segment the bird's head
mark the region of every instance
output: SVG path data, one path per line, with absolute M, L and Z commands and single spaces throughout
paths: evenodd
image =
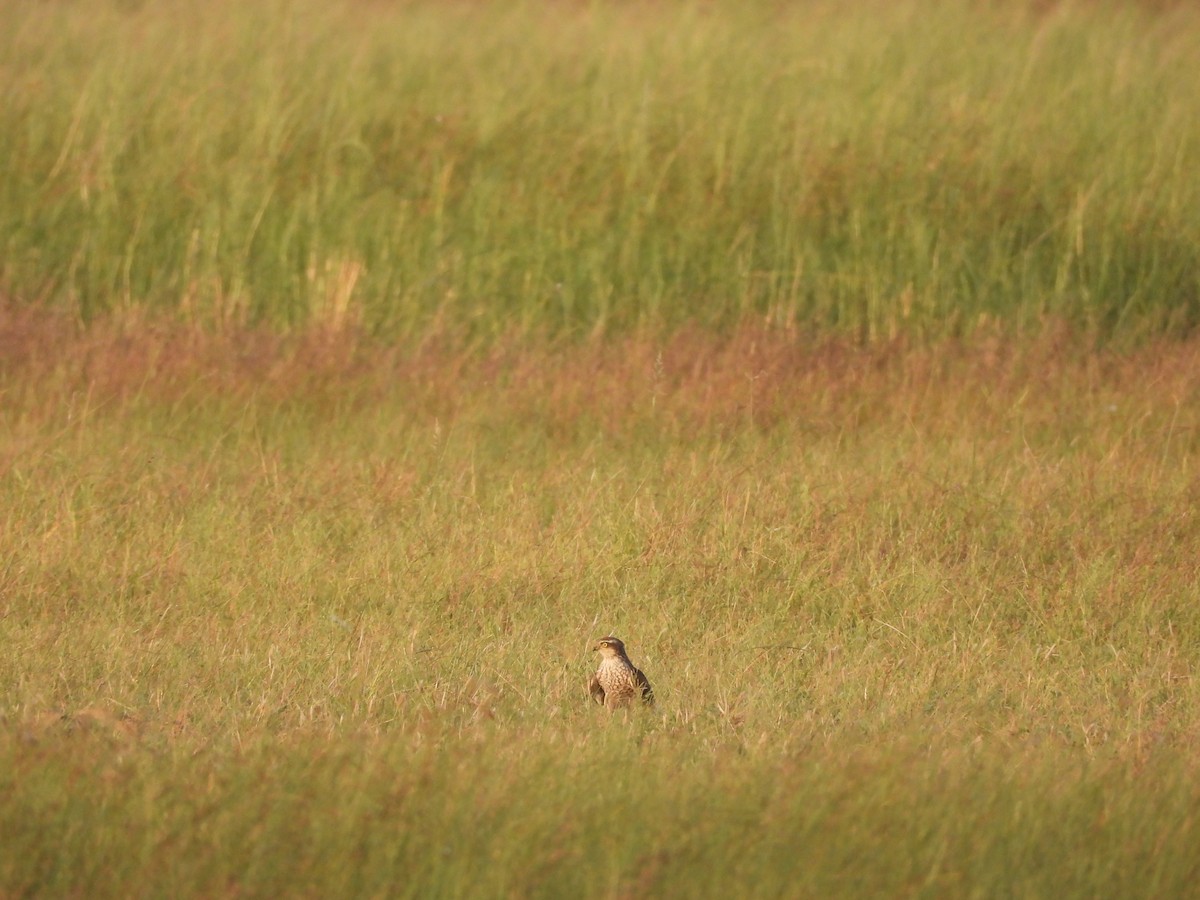
M 620 657 L 625 656 L 625 648 L 623 642 L 619 639 L 612 636 L 608 636 L 598 640 L 594 648 L 597 651 L 605 658 Z

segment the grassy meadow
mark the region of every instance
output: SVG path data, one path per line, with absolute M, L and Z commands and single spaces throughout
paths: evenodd
M 349 320 L 375 334 L 412 337 L 447 326 L 487 336 L 514 331 L 582 335 L 695 322 L 727 328 L 750 315 L 782 325 L 813 324 L 857 337 L 967 333 L 993 317 L 1030 325 L 1050 316 L 1110 335 L 1193 328 L 1200 319 L 1200 115 L 1200 19 L 1188 3 L 1160 12 L 1131 3 L 1050 5 L 1039 12 L 1020 2 L 776 3 L 475 3 L 295 2 L 32 3 L 2 0 L 0 154 L 0 283 L 17 296 L 59 303 L 88 317 L 131 306 L 174 310 L 202 322 Z
M 1200 875 L 1200 224 L 1200 17 L 1185 4 L 765 3 L 27 3 L 0 6 L 0 568 L 0 896 L 795 897 L 1194 897 Z M 656 687 L 656 708 L 609 716 L 587 699 L 592 641 L 617 633 Z

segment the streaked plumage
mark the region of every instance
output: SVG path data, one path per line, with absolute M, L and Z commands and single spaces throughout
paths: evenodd
M 599 640 L 593 649 L 602 653 L 598 671 L 588 680 L 589 693 L 597 703 L 611 709 L 632 704 L 637 700 L 649 705 L 654 703 L 653 691 L 649 682 L 643 672 L 634 666 L 627 656 L 623 642 L 614 636 L 609 636 Z

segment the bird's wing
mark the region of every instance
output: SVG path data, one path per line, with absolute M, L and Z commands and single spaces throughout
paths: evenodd
M 593 673 L 588 682 L 588 689 L 591 696 L 598 704 L 603 705 L 605 701 L 605 692 L 599 681 L 597 676 Z
M 634 674 L 635 684 L 640 688 L 643 702 L 651 705 L 655 702 L 654 697 L 653 690 L 647 678 L 641 670 L 634 668 Z

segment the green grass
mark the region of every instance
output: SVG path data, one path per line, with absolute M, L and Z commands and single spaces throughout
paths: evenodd
M 72 735 L 52 750 L 5 752 L 6 782 L 34 780 L 15 789 L 17 798 L 37 797 L 37 805 L 4 804 L 6 844 L 7 869 L 42 874 L 14 885 L 47 894 L 317 896 L 730 896 L 1044 896 L 1056 890 L 1071 896 L 1160 897 L 1195 893 L 1195 769 L 1178 758 L 1137 771 L 1075 751 L 999 760 L 987 749 L 932 754 L 901 743 L 836 758 L 802 752 L 766 763 L 761 754 L 702 760 L 680 756 L 678 736 L 637 743 L 626 734 L 547 743 L 544 725 L 537 738 L 521 737 L 518 748 L 496 733 L 411 747 L 411 739 L 256 744 L 251 751 L 226 756 L 166 754 L 149 766 L 122 756 L 122 745 L 93 734 Z
M 748 316 L 819 325 L 857 336 L 964 334 L 993 319 L 1027 328 L 1052 317 L 1108 336 L 1187 332 L 1200 317 L 1200 186 L 1199 19 L 1186 3 L 1163 11 L 1122 4 L 1068 4 L 1031 12 L 1024 4 L 886 3 L 842 9 L 840 4 L 379 4 L 362 2 L 31 4 L 1 3 L 0 89 L 8 99 L 0 111 L 0 290 L 26 300 L 46 298 L 89 317 L 113 308 L 168 308 L 203 322 L 350 322 L 387 335 L 421 335 L 431 328 L 582 334 L 698 322 L 723 328 Z
M 829 3 L 27 3 L 0 1 L 0 896 L 823 897 L 1169 897 L 1195 894 L 1200 860 L 1200 512 L 1200 281 L 1200 19 L 1188 3 Z M 660 701 L 646 714 L 609 716 L 586 697 L 593 639 L 611 631 L 625 640 Z
M 0 434 L 0 686 L 0 891 L 13 894 L 532 896 L 1181 896 L 1196 881 L 1200 530 L 1195 345 L 1165 344 L 1125 356 L 1044 339 L 1020 348 L 1004 340 L 903 350 L 808 343 L 767 331 L 535 347 L 405 352 L 322 333 L 286 342 L 267 332 L 212 334 L 158 323 L 99 323 L 83 331 L 50 316 L 9 313 Z M 617 632 L 655 684 L 659 707 L 629 721 L 591 706 L 585 690 L 592 638 Z

